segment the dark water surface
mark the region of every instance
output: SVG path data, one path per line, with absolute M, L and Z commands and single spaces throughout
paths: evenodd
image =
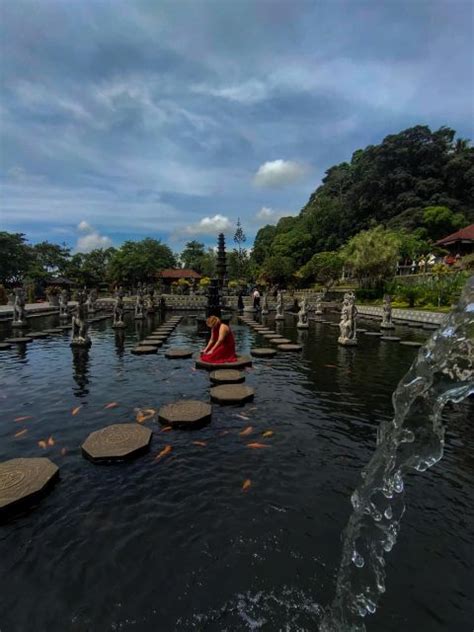
M 60 482 L 37 506 L 0 527 L 0 632 L 136 631 L 317 630 L 323 608 L 332 600 L 341 550 L 341 534 L 351 511 L 349 498 L 374 447 L 377 425 L 392 416 L 391 395 L 418 350 L 360 335 L 360 345 L 352 350 L 337 346 L 337 328 L 312 322 L 308 332 L 297 332 L 291 317 L 277 329 L 305 345 L 302 354 L 280 354 L 272 360 L 255 359 L 245 382 L 256 389 L 255 401 L 242 407 L 214 407 L 212 424 L 196 432 L 163 432 L 155 420 L 146 423 L 154 432 L 150 453 L 131 462 L 99 466 L 82 459 L 79 447 L 88 433 L 110 423 L 134 421 L 136 408 L 155 408 L 180 398 L 210 399 L 208 372 L 194 370 L 193 360 L 168 361 L 160 349 L 157 356 L 132 356 L 130 348 L 158 323 L 129 321 L 123 336 L 114 333 L 108 321 L 91 325 L 93 344 L 88 353 L 72 354 L 67 333 L 0 353 L 0 460 L 23 456 L 49 456 L 60 468 Z M 398 543 L 387 559 L 387 591 L 376 614 L 367 621 L 368 631 L 472 631 L 474 615 L 472 602 L 474 453 L 473 401 L 446 411 L 448 426 L 444 459 L 429 471 L 407 477 L 406 511 Z M 187 343 L 199 349 L 204 341 L 192 318 L 186 316 L 165 346 Z M 245 326 L 234 326 L 240 352 L 268 344 Z M 423 339 L 428 333 L 399 326 L 396 333 L 407 339 Z M 32 330 L 54 326 L 57 321 L 53 317 L 33 320 Z M 171 455 L 157 462 L 154 457 L 167 444 L 174 446 Z M 268 442 L 269 449 L 253 450 L 245 446 L 250 441 Z M 37 441 L 53 436 L 56 445 L 42 451 Z M 255 430 L 249 437 L 238 434 L 250 424 Z M 252 488 L 242 493 L 243 480 L 251 478 Z M 274 437 L 262 440 L 262 431 L 273 429 Z M 15 417 L 32 415 L 32 419 L 15 423 Z M 0 339 L 12 335 L 4 324 Z M 16 439 L 14 434 L 25 427 L 29 432 Z M 192 444 L 196 439 L 207 442 L 206 448 Z M 119 404 L 116 408 L 103 409 L 112 400 Z M 70 412 L 81 405 L 77 416 Z

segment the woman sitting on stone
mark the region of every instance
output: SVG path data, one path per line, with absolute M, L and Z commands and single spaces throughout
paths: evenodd
M 237 362 L 237 357 L 235 351 L 235 341 L 234 336 L 229 326 L 225 324 L 216 316 L 211 316 L 206 320 L 206 324 L 211 330 L 211 337 L 208 344 L 201 354 L 201 360 L 207 362 L 219 364 Z

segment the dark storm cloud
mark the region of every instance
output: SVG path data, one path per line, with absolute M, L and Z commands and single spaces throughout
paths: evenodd
M 119 240 L 149 234 L 187 239 L 195 226 L 204 240 L 202 218 L 241 217 L 251 237 L 260 222 L 284 212 L 297 213 L 330 165 L 350 158 L 353 150 L 381 140 L 385 135 L 418 123 L 453 126 L 463 136 L 472 136 L 472 8 L 469 2 L 287 2 L 149 1 L 91 0 L 84 2 L 5 0 L 0 7 L 1 68 L 2 194 L 0 217 L 3 228 L 23 231 L 38 239 L 57 231 L 73 242 L 76 238 L 75 227 L 83 220 L 97 229 L 97 244 L 104 233 Z

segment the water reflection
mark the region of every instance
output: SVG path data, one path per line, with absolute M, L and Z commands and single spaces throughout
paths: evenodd
M 125 341 L 125 333 L 124 329 L 115 329 L 115 343 L 116 353 L 119 358 L 123 358 L 124 353 Z
M 89 350 L 86 348 L 81 348 L 77 347 L 72 349 L 73 357 L 73 377 L 78 387 L 78 388 L 74 390 L 76 396 L 81 397 L 89 393 L 87 386 L 89 383 Z

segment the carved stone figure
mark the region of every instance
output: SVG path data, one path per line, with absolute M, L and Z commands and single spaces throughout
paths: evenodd
M 381 325 L 380 324 L 381 329 L 394 329 L 395 327 L 392 321 L 392 313 L 391 296 L 387 294 L 384 296 L 383 303 L 383 313 Z
M 262 315 L 266 315 L 269 314 L 268 295 L 266 291 L 263 296 L 262 312 L 261 310 Z
M 86 303 L 86 291 L 80 290 L 77 294 L 77 302 L 72 319 L 72 333 L 71 346 L 88 347 L 92 344 L 89 336 L 88 335 L 88 323 L 87 321 L 88 307 Z
M 143 288 L 141 283 L 138 283 L 136 296 L 135 311 L 135 319 L 145 319 L 144 306 L 145 308 L 144 301 L 144 293 Z
M 98 294 L 96 289 L 92 289 L 89 294 L 86 301 L 87 309 L 88 314 L 92 314 L 96 312 L 97 307 L 96 303 L 97 303 Z
M 306 329 L 309 327 L 307 309 L 306 304 L 306 300 L 304 297 L 299 304 L 298 319 L 297 328 L 302 329 Z
M 22 327 L 26 325 L 26 321 L 25 298 L 26 294 L 24 288 L 14 288 L 14 295 L 15 297 L 13 307 L 13 318 L 12 327 Z
M 69 293 L 67 289 L 63 289 L 60 294 L 59 299 L 59 314 L 60 318 L 67 318 L 68 316 L 68 307 Z
M 277 295 L 276 312 L 275 320 L 284 320 L 284 316 L 283 311 L 284 310 L 282 292 L 278 291 Z
M 155 291 L 154 287 L 150 284 L 148 287 L 146 305 L 146 310 L 148 314 L 153 314 L 156 310 L 155 305 L 155 301 L 154 297 Z
M 320 315 L 324 314 L 322 304 L 323 296 L 320 292 L 316 297 L 315 311 L 315 315 Z
M 115 292 L 115 301 L 113 311 L 113 321 L 112 328 L 124 328 L 125 324 L 123 320 L 124 310 L 124 304 L 123 297 L 124 293 L 121 285 Z
M 351 292 L 346 294 L 345 293 L 341 311 L 341 318 L 339 326 L 340 330 L 340 335 L 338 339 L 338 343 L 346 346 L 357 345 L 357 309 L 355 305 L 355 295 Z

